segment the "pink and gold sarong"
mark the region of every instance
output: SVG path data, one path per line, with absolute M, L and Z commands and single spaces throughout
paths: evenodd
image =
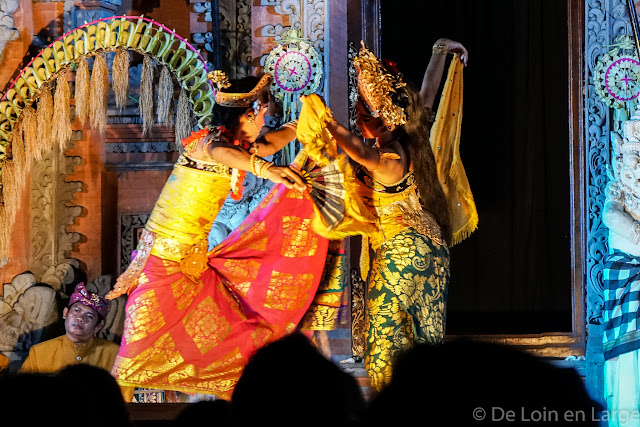
M 314 209 L 309 193 L 286 189 L 283 185 L 275 186 L 257 208 L 219 245 L 210 252 L 206 252 L 206 234 L 219 209 L 217 201 L 206 200 L 207 191 L 201 191 L 215 179 L 217 188 L 224 183 L 225 177 L 191 169 L 185 172 L 177 165 L 154 210 L 165 214 L 162 225 L 174 223 L 176 231 L 162 230 L 149 222 L 131 269 L 118 280 L 136 282 L 126 286 L 129 292 L 126 310 L 125 328 L 120 350 L 112 371 L 120 385 L 212 394 L 228 400 L 248 358 L 258 349 L 296 329 L 312 302 L 322 277 L 329 241 L 310 230 Z M 189 218 L 194 212 L 179 212 L 179 207 L 188 204 L 201 206 L 195 198 L 216 208 Z M 199 243 L 188 249 L 174 244 L 161 244 L 180 237 L 181 231 Z M 206 177 L 194 187 L 194 175 Z

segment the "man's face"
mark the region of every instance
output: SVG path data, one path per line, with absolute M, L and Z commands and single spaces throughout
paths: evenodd
M 92 308 L 85 305 L 77 301 L 71 306 L 64 309 L 63 314 L 65 318 L 65 324 L 66 334 L 75 344 L 88 342 L 94 334 L 101 330 L 102 326 L 98 312 Z

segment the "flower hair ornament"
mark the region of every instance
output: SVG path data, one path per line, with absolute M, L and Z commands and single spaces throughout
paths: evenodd
M 227 76 L 222 70 L 215 70 L 207 74 L 208 79 L 216 86 L 215 95 L 215 99 L 218 104 L 224 107 L 249 107 L 257 100 L 260 94 L 266 87 L 270 85 L 272 78 L 271 74 L 265 74 L 251 91 L 244 93 L 223 92 L 222 89 L 225 89 L 231 86 L 231 85 Z
M 395 125 L 402 125 L 406 123 L 406 117 L 404 109 L 394 104 L 392 98 L 392 93 L 407 85 L 399 76 L 389 73 L 374 54 L 365 47 L 364 42 L 361 41 L 362 45 L 358 55 L 352 60 L 358 75 L 358 88 L 362 98 L 368 107 L 374 117 L 380 117 L 388 126 Z

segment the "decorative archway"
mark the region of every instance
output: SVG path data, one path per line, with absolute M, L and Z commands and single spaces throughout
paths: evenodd
M 83 122 L 91 115 L 90 125 L 103 132 L 106 121 L 106 100 L 109 88 L 109 73 L 104 56 L 106 52 L 116 52 L 112 73 L 116 104 L 122 106 L 128 95 L 128 78 L 129 50 L 144 56 L 140 103 L 140 112 L 143 119 L 143 129 L 149 128 L 154 119 L 152 60 L 162 65 L 159 91 L 158 116 L 165 117 L 173 113 L 173 87 L 172 74 L 181 88 L 178 100 L 176 123 L 176 141 L 186 137 L 195 126 L 203 127 L 208 124 L 215 101 L 214 89 L 207 77 L 206 63 L 198 51 L 182 37 L 158 22 L 142 16 L 121 16 L 104 18 L 85 24 L 70 31 L 54 41 L 33 58 L 14 80 L 0 102 L 0 259 L 7 254 L 19 196 L 24 186 L 24 173 L 34 161 L 42 158 L 42 154 L 57 144 L 62 148 L 71 137 L 70 104 L 71 95 L 67 79 L 67 72 L 76 72 L 76 114 Z M 87 59 L 92 57 L 95 61 L 90 86 Z M 55 95 L 51 91 L 55 80 Z M 151 100 L 151 108 L 145 100 Z

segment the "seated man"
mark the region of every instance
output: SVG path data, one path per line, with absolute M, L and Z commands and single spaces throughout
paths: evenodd
M 103 328 L 108 309 L 108 301 L 103 297 L 87 291 L 83 283 L 79 283 L 70 299 L 68 307 L 64 307 L 63 316 L 65 323 L 65 335 L 34 345 L 30 350 L 27 358 L 20 369 L 19 373 L 50 373 L 55 372 L 68 365 L 78 363 L 84 363 L 110 370 L 113 365 L 120 346 L 110 341 L 94 336 Z

